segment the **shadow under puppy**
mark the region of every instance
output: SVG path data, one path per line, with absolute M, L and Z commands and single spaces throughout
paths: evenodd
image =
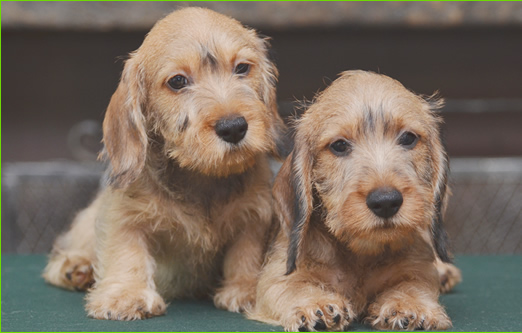
M 325 90 L 297 123 L 294 150 L 284 163 L 274 183 L 275 209 L 282 226 L 268 252 L 257 289 L 257 303 L 249 318 L 283 326 L 290 331 L 343 330 L 357 317 L 378 329 L 447 329 L 452 323 L 438 300 L 440 283 L 436 265 L 445 265 L 458 272 L 454 266 L 440 263 L 449 260 L 445 247 L 446 235 L 441 223 L 447 200 L 448 159 L 440 138 L 440 119 L 436 112 L 443 102 L 433 99 L 425 100 L 404 88 L 400 83 L 386 76 L 362 71 L 349 71 L 344 73 Z
M 91 205 L 79 214 L 68 231 L 57 239 L 43 277 L 51 284 L 70 289 L 87 289 L 94 283 L 86 298 L 88 315 L 99 319 L 132 320 L 163 314 L 167 308 L 164 300 L 182 297 L 204 297 L 214 293 L 214 301 L 217 306 L 232 311 L 243 311 L 254 304 L 256 279 L 262 262 L 265 234 L 272 218 L 271 175 L 268 155 L 278 155 L 278 144 L 284 125 L 277 112 L 275 89 L 277 70 L 267 57 L 268 42 L 235 20 L 207 9 L 187 8 L 172 13 L 155 25 L 137 51 L 126 61 L 120 83 L 110 102 L 103 125 L 105 148 L 103 154 L 110 162 L 110 184 L 102 191 Z

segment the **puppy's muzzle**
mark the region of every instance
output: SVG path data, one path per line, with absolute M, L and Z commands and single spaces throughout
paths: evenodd
M 366 199 L 367 206 L 374 214 L 382 218 L 389 218 L 395 215 L 399 210 L 403 202 L 403 198 L 401 193 L 395 188 L 383 187 L 385 188 L 378 188 L 370 192 Z
M 247 132 L 248 128 L 248 124 L 245 118 L 241 116 L 234 116 L 232 117 L 226 117 L 219 120 L 216 124 L 214 129 L 217 135 L 223 140 L 227 142 L 232 144 L 236 144 L 240 142 L 245 136 Z

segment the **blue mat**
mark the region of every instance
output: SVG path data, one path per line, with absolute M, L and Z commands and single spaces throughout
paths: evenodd
M 2 289 L 1 324 L 1 331 L 170 331 L 282 331 L 282 327 L 268 325 L 245 319 L 242 315 L 216 309 L 210 301 L 179 300 L 170 303 L 166 315 L 141 321 L 125 322 L 98 320 L 88 318 L 84 311 L 83 293 L 66 291 L 46 284 L 40 276 L 45 265 L 46 257 L 42 255 L 2 255 L 2 276 L 1 285 Z M 449 331 L 522 331 L 522 256 L 459 256 L 456 263 L 462 269 L 464 282 L 455 289 L 453 293 L 441 296 L 441 301 L 445 306 L 455 326 Z M 357 324 L 350 327 L 350 331 L 370 331 L 368 326 Z

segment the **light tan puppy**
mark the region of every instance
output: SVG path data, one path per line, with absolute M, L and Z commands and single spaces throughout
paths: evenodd
M 400 83 L 386 76 L 362 71 L 346 72 L 321 94 L 297 123 L 294 149 L 283 165 L 274 185 L 276 212 L 281 223 L 281 228 L 268 252 L 258 286 L 256 306 L 250 318 L 281 325 L 288 331 L 343 330 L 357 317 L 378 329 L 445 329 L 451 326 L 451 321 L 438 301 L 439 291 L 439 276 L 435 262 L 443 269 L 459 270 L 437 259 L 449 260 L 445 247 L 446 235 L 441 224 L 447 196 L 447 156 L 440 139 L 440 119 L 435 112 L 443 103 L 435 99 L 425 100 L 404 88 Z
M 215 293 L 214 302 L 218 307 L 234 311 L 249 309 L 255 300 L 256 278 L 261 265 L 265 233 L 272 219 L 269 154 L 277 155 L 280 135 L 284 125 L 277 112 L 275 90 L 277 70 L 267 57 L 267 42 L 235 20 L 206 9 L 187 8 L 172 13 L 154 26 L 139 49 L 126 62 L 119 86 L 112 98 L 103 123 L 105 155 L 110 161 L 110 185 L 99 194 L 92 205 L 78 215 L 69 231 L 57 239 L 43 277 L 50 283 L 69 289 L 85 289 L 95 282 L 86 299 L 89 316 L 101 319 L 130 320 L 159 315 L 166 311 L 165 299 L 204 296 Z

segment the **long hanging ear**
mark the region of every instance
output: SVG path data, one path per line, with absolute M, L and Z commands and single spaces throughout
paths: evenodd
M 291 151 L 292 142 L 286 126 L 283 121 L 278 111 L 276 92 L 276 86 L 279 73 L 271 54 L 270 50 L 270 38 L 256 34 L 258 41 L 258 49 L 264 55 L 259 64 L 262 78 L 261 85 L 259 89 L 259 94 L 261 99 L 271 113 L 272 117 L 272 125 L 269 131 L 270 131 L 274 142 L 274 146 L 272 149 L 272 154 L 276 159 L 283 160 Z
M 443 219 L 447 204 L 448 184 L 447 186 L 449 169 L 448 157 L 443 146 L 443 151 L 441 155 L 441 163 L 440 167 L 441 169 L 438 184 L 436 185 L 435 200 L 435 206 L 436 212 L 432 224 L 432 237 L 434 246 L 438 256 L 444 262 L 453 262 L 448 251 L 449 244 L 448 243 L 448 237 L 444 225 Z
M 262 80 L 261 86 L 259 88 L 259 94 L 261 99 L 270 111 L 277 113 L 276 86 L 279 73 L 275 64 L 270 55 L 270 37 L 262 36 L 252 30 L 251 32 L 255 35 L 258 52 L 263 55 L 260 59 L 259 64 Z
M 295 146 L 293 151 L 285 161 L 276 179 L 274 186 L 274 196 L 276 203 L 276 211 L 283 221 L 283 228 L 287 233 L 289 238 L 289 242 L 287 262 L 287 275 L 292 273 L 296 268 L 296 264 L 305 234 L 309 223 L 313 208 L 312 181 L 312 171 L 313 161 L 310 151 L 305 143 L 302 141 Z M 297 136 L 296 141 L 300 139 Z
M 143 71 L 134 56 L 126 62 L 118 88 L 112 97 L 103 122 L 103 140 L 105 148 L 100 157 L 110 160 L 110 167 L 109 184 L 115 187 L 124 187 L 135 180 L 141 172 L 145 164 L 147 144 L 147 136 L 145 128 L 145 119 L 141 108 L 145 99 Z
M 448 199 L 448 186 L 449 162 L 442 131 L 441 121 L 439 120 L 436 136 L 437 140 L 433 152 L 433 161 L 435 165 L 434 193 L 435 201 L 435 213 L 433 219 L 431 228 L 433 245 L 438 256 L 444 262 L 451 262 L 452 260 L 448 250 L 448 238 L 443 221 Z M 437 93 L 427 98 L 427 102 L 432 113 L 436 112 L 444 106 L 444 100 L 437 98 Z

